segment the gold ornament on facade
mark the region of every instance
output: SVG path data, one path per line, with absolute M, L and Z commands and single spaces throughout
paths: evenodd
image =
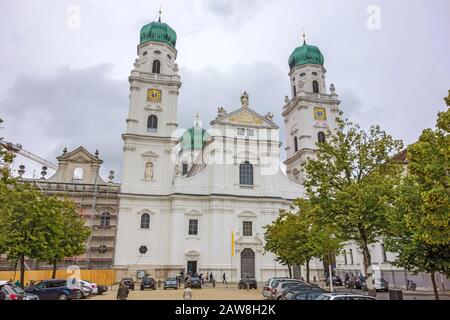
M 155 89 L 148 89 L 147 94 L 147 100 L 150 102 L 161 102 L 161 90 Z
M 315 107 L 314 110 L 314 119 L 320 121 L 326 121 L 327 119 L 326 112 L 325 108 L 321 107 Z
M 262 120 L 254 116 L 247 112 L 242 112 L 238 114 L 230 117 L 229 120 L 229 121 L 233 123 L 250 124 L 256 125 L 260 125 L 264 122 Z

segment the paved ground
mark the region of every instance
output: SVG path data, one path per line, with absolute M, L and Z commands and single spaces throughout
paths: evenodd
M 200 289 L 193 289 L 193 300 L 259 300 L 263 299 L 260 288 L 247 291 L 248 290 L 241 290 L 237 289 L 237 285 L 229 286 L 228 288 L 221 286 L 217 286 L 216 288 L 208 287 Z M 173 289 L 162 290 L 164 289 L 148 290 L 142 291 L 138 289 L 134 291 L 130 289 L 129 300 L 182 300 L 183 288 L 175 290 Z M 102 295 L 89 298 L 89 300 L 109 300 L 116 299 L 117 291 L 117 285 L 112 290 Z
M 264 299 L 261 294 L 261 283 L 257 290 L 241 290 L 237 289 L 237 284 L 230 284 L 228 288 L 221 284 L 218 284 L 216 288 L 213 288 L 209 285 L 201 289 L 193 289 L 193 300 L 260 300 Z M 137 290 L 131 290 L 129 296 L 129 300 L 182 300 L 183 288 L 177 289 L 178 290 L 170 289 L 165 290 L 161 289 L 140 291 L 137 285 Z M 403 291 L 403 300 L 434 300 L 434 297 L 431 292 L 421 292 Z M 103 295 L 91 297 L 87 300 L 116 300 L 117 286 L 112 287 L 114 288 L 108 287 L 109 291 Z M 376 298 L 380 300 L 389 300 L 389 293 L 381 292 L 377 292 Z M 450 300 L 450 295 L 441 295 L 440 300 Z M 368 293 L 360 290 L 353 290 L 353 292 L 361 294 L 366 294 Z M 338 291 L 349 291 L 339 286 Z M 328 291 L 328 287 L 324 288 Z

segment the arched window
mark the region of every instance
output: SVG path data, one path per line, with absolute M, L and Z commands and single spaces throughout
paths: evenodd
M 184 162 L 183 161 L 182 168 L 182 174 L 183 176 L 187 174 L 188 172 L 188 163 Z
M 150 132 L 155 132 L 157 131 L 158 123 L 158 118 L 154 115 L 150 115 L 148 118 L 147 131 Z
M 152 73 L 156 73 L 159 74 L 160 72 L 160 70 L 161 64 L 159 60 L 154 60 L 153 62 L 152 69 Z
M 296 87 L 294 84 L 293 89 L 293 94 L 295 98 L 297 93 L 296 91 Z
M 318 135 L 318 141 L 319 143 L 323 143 L 327 140 L 326 139 L 324 132 L 319 132 Z
M 248 161 L 244 161 L 246 162 L 241 163 L 239 169 L 241 170 L 239 171 L 240 183 L 242 185 L 253 185 L 253 167 Z
M 141 215 L 141 228 L 144 229 L 149 229 L 150 225 L 150 215 L 146 213 L 145 213 Z
M 297 137 L 294 137 L 294 142 L 295 152 L 299 151 L 298 150 L 298 141 Z
M 319 85 L 317 81 L 315 79 L 312 84 L 313 84 L 313 93 L 319 93 Z
M 109 226 L 110 224 L 111 217 L 109 213 L 107 212 L 105 212 L 101 214 L 100 221 L 100 225 L 103 227 Z

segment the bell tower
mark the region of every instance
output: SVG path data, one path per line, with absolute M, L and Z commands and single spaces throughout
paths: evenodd
M 137 47 L 138 56 L 135 62 L 129 78 L 130 85 L 129 108 L 126 133 L 122 135 L 124 142 L 124 159 L 122 192 L 146 194 L 165 194 L 171 186 L 175 169 L 171 154 L 177 142 L 171 135 L 177 128 L 177 104 L 181 83 L 176 62 L 177 54 L 176 46 L 177 34 L 168 24 L 161 22 L 161 15 L 158 20 L 143 26 L 140 32 L 140 42 Z
M 304 175 L 301 171 L 301 165 L 307 161 L 308 157 L 313 157 L 318 143 L 324 141 L 328 130 L 333 131 L 336 127 L 336 119 L 339 115 L 339 100 L 332 83 L 328 93 L 326 87 L 326 70 L 324 66 L 324 58 L 320 50 L 317 46 L 308 45 L 303 34 L 303 44 L 295 49 L 290 56 L 288 61 L 290 69 L 289 75 L 291 88 L 291 98 L 286 96 L 282 114 L 286 128 L 286 154 L 287 158 L 284 163 L 287 168 L 287 175 L 294 182 L 302 184 L 304 180 Z

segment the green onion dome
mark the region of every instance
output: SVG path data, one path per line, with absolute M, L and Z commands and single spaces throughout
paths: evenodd
M 185 151 L 192 150 L 202 150 L 205 144 L 209 137 L 209 135 L 197 122 L 194 127 L 188 129 L 183 135 L 180 142 L 181 144 L 181 149 Z
M 155 21 L 143 26 L 140 32 L 140 43 L 142 44 L 149 41 L 160 42 L 165 43 L 169 45 L 175 49 L 176 44 L 177 36 L 174 30 L 170 26 L 165 23 L 162 23 L 160 18 L 159 21 Z
M 324 58 L 321 52 L 317 46 L 307 45 L 305 41 L 302 46 L 296 48 L 292 53 L 289 58 L 288 62 L 291 70 L 298 65 L 311 64 L 324 65 Z

